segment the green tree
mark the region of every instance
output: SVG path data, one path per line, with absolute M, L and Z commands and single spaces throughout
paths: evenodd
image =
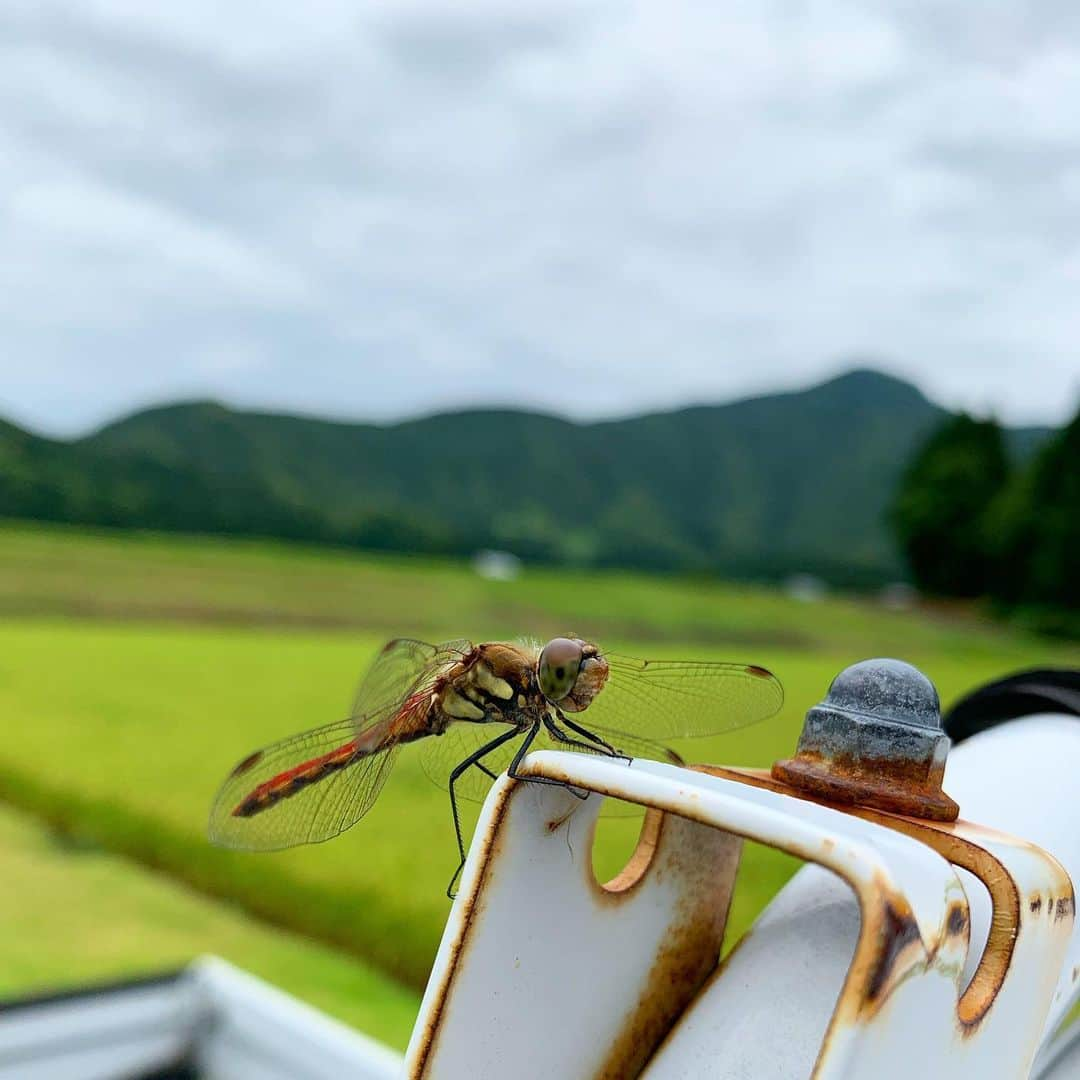
M 1045 444 L 1024 472 L 1018 476 L 996 504 L 990 518 L 995 559 L 994 593 L 1008 602 L 1080 609 L 1080 410 L 1070 423 Z
M 941 424 L 917 452 L 903 476 L 888 516 L 916 583 L 926 591 L 942 595 L 973 596 L 986 592 L 990 583 L 991 560 L 987 547 L 987 511 L 1006 485 L 1009 469 L 1001 428 L 995 420 L 977 420 L 963 413 Z

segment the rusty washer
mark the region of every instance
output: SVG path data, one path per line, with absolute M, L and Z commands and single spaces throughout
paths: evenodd
M 932 820 L 951 821 L 958 817 L 959 806 L 942 791 L 942 782 L 950 741 L 942 728 L 939 698 L 933 683 L 915 667 L 894 659 L 870 659 L 848 667 L 833 680 L 825 700 L 808 711 L 795 757 L 774 763 L 772 777 L 824 800 L 856 804 Z

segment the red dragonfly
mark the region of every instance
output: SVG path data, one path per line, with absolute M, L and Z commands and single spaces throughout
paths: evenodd
M 466 858 L 457 798 L 482 798 L 487 785 L 504 769 L 513 777 L 529 749 L 561 748 L 625 758 L 640 756 L 684 764 L 678 754 L 665 745 L 666 740 L 714 735 L 756 722 L 778 712 L 784 698 L 779 681 L 763 667 L 733 663 L 637 659 L 604 652 L 596 644 L 571 636 L 539 644 L 494 642 L 476 645 L 464 640 L 435 645 L 409 639 L 394 639 L 382 649 L 358 690 L 350 718 L 276 742 L 245 757 L 234 767 L 217 795 L 210 815 L 209 838 L 220 846 L 250 850 L 273 850 L 326 840 L 353 826 L 374 805 L 402 745 L 419 741 L 425 772 L 449 791 L 460 862 L 449 889 L 450 895 Z M 531 777 L 530 782 L 559 783 Z

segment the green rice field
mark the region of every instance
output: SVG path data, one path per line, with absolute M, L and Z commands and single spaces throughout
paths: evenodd
M 0 999 L 45 986 L 88 985 L 105 980 L 157 973 L 181 966 L 200 954 L 213 953 L 306 999 L 314 1005 L 390 1045 L 405 1048 L 419 1002 L 419 996 L 357 958 L 317 942 L 265 926 L 232 905 L 213 900 L 169 878 L 95 847 L 76 843 L 25 814 L 0 805 L 0 860 L 4 868 L 5 889 L 0 890 L 0 923 L 3 927 Z
M 491 638 L 572 631 L 637 654 L 742 660 L 770 667 L 784 682 L 787 703 L 778 718 L 692 747 L 696 761 L 765 765 L 792 750 L 805 709 L 821 698 L 838 669 L 868 655 L 895 655 L 921 666 L 936 682 L 945 703 L 982 681 L 1024 666 L 1080 663 L 1080 649 L 1020 634 L 960 609 L 889 611 L 869 598 L 798 602 L 773 589 L 626 574 L 528 569 L 514 582 L 483 581 L 466 565 L 246 542 L 93 534 L 12 525 L 0 530 L 0 798 L 0 851 L 20 884 L 0 900 L 0 950 L 5 994 L 167 966 L 203 952 L 218 952 L 397 1045 L 402 1045 L 447 914 L 445 887 L 456 860 L 446 795 L 429 782 L 407 748 L 373 812 L 354 830 L 326 844 L 264 856 L 213 849 L 205 840 L 206 813 L 217 785 L 237 759 L 264 742 L 345 716 L 357 679 L 388 636 Z M 737 937 L 792 869 L 790 861 L 753 847 L 746 854 L 728 938 Z M 633 842 L 632 823 L 604 823 L 593 860 L 604 874 L 615 870 Z

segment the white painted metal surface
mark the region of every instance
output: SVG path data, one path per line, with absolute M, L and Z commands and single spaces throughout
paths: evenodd
M 640 760 L 631 765 L 572 754 L 538 753 L 526 760 L 527 770 L 666 811 L 655 855 L 640 849 L 618 892 L 605 892 L 592 879 L 590 845 L 599 800 L 580 803 L 561 789 L 499 780 L 487 802 L 407 1057 L 409 1077 L 645 1077 L 649 1080 L 719 1077 L 887 1078 L 1071 1076 L 1068 1063 L 1080 1058 L 1075 1045 L 1046 1039 L 1075 1000 L 1078 975 L 1072 884 L 1065 868 L 1080 872 L 1080 829 L 1076 829 L 1075 777 L 1080 774 L 1080 723 L 1067 718 L 1029 718 L 974 738 L 953 752 L 945 786 L 961 805 L 962 821 L 933 826 L 881 813 L 845 812 L 799 798 L 761 775 L 708 776 Z M 781 893 L 727 962 L 699 990 L 700 954 L 715 937 L 715 924 L 683 953 L 676 930 L 707 925 L 704 887 L 711 881 L 722 917 L 726 912 L 738 838 L 753 839 L 811 862 Z M 685 995 L 664 995 L 669 973 L 681 957 L 694 985 Z M 999 832 L 991 826 L 1033 839 L 1058 854 Z M 658 1048 L 657 1032 L 672 1029 Z
M 790 887 L 777 897 L 725 965 L 722 976 L 712 980 L 683 1017 L 643 1075 L 653 1079 L 679 1077 L 807 1077 L 812 1071 L 854 956 L 860 928 L 859 908 L 854 892 L 840 877 L 819 867 L 808 867 L 800 872 L 798 887 Z
M 1075 884 L 1080 878 L 1080 806 L 1075 795 L 1080 787 L 1080 721 L 1075 717 L 1045 714 L 1027 717 L 989 730 L 952 749 L 946 778 L 967 819 L 1008 831 L 1029 840 L 1055 855 Z M 1075 927 L 1062 963 L 1057 987 L 1043 1032 L 1044 1043 L 1032 1075 L 1080 1080 L 1080 1025 L 1073 1025 L 1059 1045 L 1052 1038 L 1066 1016 L 1080 1003 L 1080 927 Z M 989 919 L 989 906 L 984 893 L 972 895 L 973 947 L 982 947 Z
M 0 1080 L 109 1080 L 146 1075 L 185 1062 L 204 1080 L 383 1080 L 401 1077 L 402 1056 L 218 958 L 203 958 L 172 978 L 16 1005 L 0 1013 Z
M 487 803 L 485 816 L 491 844 L 475 844 L 434 970 L 453 979 L 452 988 L 433 975 L 408 1055 L 411 1075 L 534 1078 L 633 1074 L 620 1071 L 634 1058 L 641 1040 L 660 1035 L 656 1026 L 674 1001 L 679 1009 L 712 964 L 719 948 L 738 852 L 736 839 L 689 821 L 673 821 L 657 841 L 650 878 L 619 893 L 605 893 L 593 882 L 590 858 L 591 832 L 601 800 L 578 801 L 563 788 L 515 783 L 503 779 Z M 473 904 L 468 900 L 482 880 L 485 896 Z
M 207 1004 L 209 1016 L 196 1046 L 195 1060 L 205 1080 L 339 1080 L 390 1080 L 401 1076 L 401 1055 L 273 986 L 215 957 L 197 960 L 188 971 L 198 996 Z
M 114 1080 L 118 1077 L 136 1076 L 181 1059 L 191 1044 L 201 1005 L 194 987 L 180 980 L 156 980 L 109 992 L 60 998 L 0 1012 L 0 1080 Z

